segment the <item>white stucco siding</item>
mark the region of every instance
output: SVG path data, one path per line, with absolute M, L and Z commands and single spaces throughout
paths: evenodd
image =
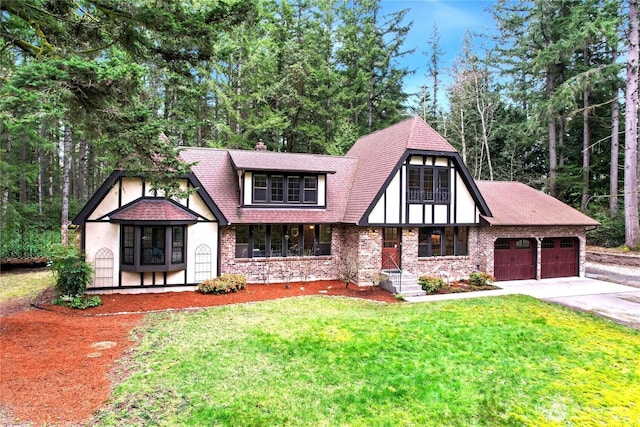
M 387 187 L 385 192 L 386 200 L 386 219 L 385 223 L 392 224 L 397 224 L 401 222 L 401 196 L 402 190 L 400 186 L 401 178 L 400 180 L 401 171 L 398 171 Z
M 326 204 L 326 176 L 322 175 L 318 177 L 318 205 L 323 206 L 327 205 Z
M 91 264 L 95 273 L 95 268 L 96 254 L 103 248 L 110 250 L 113 258 L 112 269 L 112 282 L 114 286 L 117 282 L 119 268 L 120 244 L 120 228 L 118 224 L 114 224 L 107 222 L 87 222 L 84 227 L 83 232 L 86 237 L 85 244 L 85 253 L 86 261 Z M 88 288 L 96 286 L 94 273 L 94 282 Z M 108 274 L 108 272 L 104 271 L 100 274 Z
M 252 195 L 253 191 L 252 184 L 252 173 L 247 171 L 244 175 L 244 181 L 243 185 L 244 189 L 244 195 L 243 193 L 244 199 L 243 204 L 246 205 L 250 205 L 252 201 Z
M 456 174 L 456 183 L 455 187 L 457 190 L 454 196 L 455 207 L 457 211 L 451 221 L 453 222 L 464 224 L 477 223 L 479 220 L 477 207 L 469 191 L 459 174 Z
M 420 204 L 409 204 L 409 223 L 412 224 L 420 225 L 423 223 L 423 219 L 424 205 Z
M 380 224 L 384 223 L 384 218 L 385 210 L 384 212 L 385 200 L 385 195 L 382 196 L 370 213 L 367 221 L 371 224 Z
M 211 212 L 202 199 L 198 194 L 195 193 L 190 195 L 189 199 L 188 208 L 193 211 L 197 213 L 203 217 L 209 220 L 215 221 L 216 219 L 212 212 Z
M 435 205 L 434 208 L 434 217 L 432 222 L 436 224 L 446 224 L 447 222 L 447 217 L 448 207 L 445 205 Z
M 188 228 L 187 237 L 188 241 L 187 246 L 187 279 L 188 283 L 196 283 L 196 268 L 205 268 L 208 266 L 202 265 L 196 266 L 196 257 L 195 253 L 197 248 L 201 245 L 207 245 L 210 250 L 210 265 L 208 265 L 210 273 L 209 276 L 210 278 L 218 276 L 217 268 L 219 232 L 219 226 L 217 222 L 203 222 L 192 225 Z
M 119 207 L 119 198 L 118 194 L 119 190 L 119 186 L 117 181 L 113 188 L 108 191 L 106 195 L 100 203 L 88 217 L 88 220 L 95 220 L 111 212 Z
M 123 206 L 138 199 L 143 196 L 142 185 L 142 179 L 134 177 L 134 178 L 124 177 L 121 179 L 122 191 L 121 198 Z M 117 190 L 119 185 L 116 182 L 114 189 Z M 146 187 L 148 187 L 149 187 L 147 183 Z M 149 188 L 147 188 L 148 192 Z

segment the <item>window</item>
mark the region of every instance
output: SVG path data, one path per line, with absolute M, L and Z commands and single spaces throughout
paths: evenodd
M 331 226 L 322 224 L 296 225 L 285 225 L 279 224 L 267 225 L 262 224 L 258 225 L 236 225 L 236 258 L 249 258 L 309 256 L 331 255 Z
M 304 186 L 303 199 L 304 203 L 317 203 L 317 177 L 313 176 L 305 176 L 304 179 Z
M 253 174 L 253 184 L 252 199 L 253 203 L 288 204 L 318 204 L 318 176 L 312 175 L 285 175 Z
M 301 198 L 300 191 L 300 177 L 296 176 L 291 176 L 287 178 L 287 203 L 296 203 L 300 202 Z
M 560 242 L 560 248 L 573 248 L 574 246 L 574 241 L 570 239 L 562 239 Z
M 450 190 L 449 185 L 449 174 L 450 169 L 445 167 L 419 166 L 409 166 L 408 171 L 408 190 L 407 199 L 409 203 L 448 203 Z
M 463 256 L 468 255 L 468 247 L 467 243 L 468 235 L 468 227 L 423 227 L 419 229 L 418 244 L 418 257 L 425 257 L 454 256 Z
M 521 239 L 516 241 L 516 249 L 530 249 L 531 244 L 530 240 L 525 239 Z
M 253 177 L 253 198 L 254 202 L 268 202 L 267 195 L 267 175 L 261 174 L 255 174 Z
M 284 202 L 284 176 L 277 175 L 279 176 L 271 176 L 271 202 Z
M 144 226 L 122 225 L 121 230 L 121 264 L 124 271 L 174 271 L 186 268 L 186 255 L 185 251 L 186 233 L 186 226 L 182 225 L 166 226 Z
M 555 246 L 555 241 L 552 239 L 543 239 L 541 244 L 541 248 L 546 249 L 553 249 Z

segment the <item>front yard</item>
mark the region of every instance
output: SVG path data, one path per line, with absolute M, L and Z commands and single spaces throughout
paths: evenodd
M 170 313 L 149 316 L 146 325 L 137 331 L 141 340 L 132 356 L 118 363 L 118 370 L 129 377 L 115 388 L 111 403 L 91 422 L 100 425 L 424 425 L 568 425 L 640 425 L 640 333 L 609 322 L 519 295 L 422 304 L 386 304 L 342 298 L 308 297 L 217 307 L 194 313 Z

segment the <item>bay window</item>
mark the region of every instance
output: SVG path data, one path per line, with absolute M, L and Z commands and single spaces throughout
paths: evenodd
M 186 268 L 186 256 L 185 252 L 186 236 L 186 225 L 121 225 L 121 265 L 123 270 L 140 272 L 149 271 L 169 271 L 182 270 Z

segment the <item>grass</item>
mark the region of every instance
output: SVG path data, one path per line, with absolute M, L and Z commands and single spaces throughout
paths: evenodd
M 200 312 L 153 315 L 140 333 L 140 343 L 131 359 L 121 367 L 129 377 L 116 388 L 111 402 L 93 421 L 98 425 L 223 425 L 246 426 L 282 425 L 301 426 L 386 426 L 395 425 L 447 426 L 640 425 L 640 363 L 640 333 L 621 326 L 520 295 L 434 303 L 390 305 L 346 299 L 307 297 L 213 308 Z
M 24 298 L 30 298 L 34 297 L 47 288 L 54 286 L 55 280 L 51 270 L 25 273 L 14 273 L 2 274 L 0 277 L 0 303 L 4 303 L 11 299 Z

